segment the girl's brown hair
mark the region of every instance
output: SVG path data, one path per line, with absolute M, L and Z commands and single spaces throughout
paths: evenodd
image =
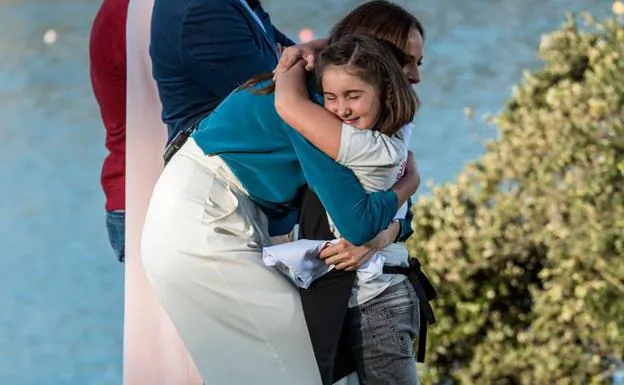
M 316 58 L 315 68 L 317 84 L 322 91 L 322 79 L 325 69 L 329 66 L 343 66 L 364 81 L 370 84 L 375 88 L 380 99 L 381 107 L 381 112 L 374 129 L 386 135 L 391 136 L 395 134 L 404 126 L 412 121 L 418 108 L 419 102 L 416 94 L 403 73 L 403 67 L 411 60 L 411 56 L 393 44 L 385 40 L 366 35 L 348 35 L 327 46 Z M 274 92 L 275 85 L 272 81 L 272 72 L 255 76 L 239 87 L 239 89 L 248 89 L 251 93 L 259 95 L 266 95 Z M 266 86 L 260 87 L 263 82 L 268 82 Z
M 243 90 L 247 90 L 251 93 L 257 95 L 267 95 L 273 93 L 275 90 L 275 83 L 272 81 L 273 77 L 273 73 L 268 72 L 254 75 L 247 81 L 236 88 L 235 92 Z M 261 87 L 260 86 L 261 83 L 267 83 L 265 86 Z
M 348 35 L 329 45 L 322 53 L 318 55 L 315 64 L 318 83 L 322 90 L 323 72 L 330 66 L 339 66 L 344 67 L 346 71 L 350 72 L 375 88 L 380 99 L 381 107 L 380 115 L 374 129 L 386 135 L 393 136 L 404 126 L 412 121 L 418 107 L 418 102 L 415 92 L 404 75 L 402 68 L 410 60 L 410 56 L 401 49 L 385 40 L 366 35 Z

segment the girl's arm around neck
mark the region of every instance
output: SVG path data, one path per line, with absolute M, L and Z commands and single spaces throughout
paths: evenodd
M 341 120 L 321 106 L 310 100 L 306 82 L 306 72 L 304 68 L 305 62 L 300 61 L 287 71 L 276 73 L 275 90 L 275 107 L 277 112 L 284 121 L 302 135 L 316 147 L 335 160 L 339 156 L 342 125 Z

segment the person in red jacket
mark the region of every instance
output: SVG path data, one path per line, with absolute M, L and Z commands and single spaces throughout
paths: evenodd
M 126 113 L 126 24 L 129 0 L 104 0 L 94 20 L 91 31 L 89 49 L 91 82 L 94 94 L 100 109 L 101 118 L 106 130 L 106 138 L 105 145 L 109 152 L 103 163 L 101 174 L 101 182 L 106 198 L 106 223 L 110 242 L 120 263 L 124 261 L 125 251 L 125 169 Z

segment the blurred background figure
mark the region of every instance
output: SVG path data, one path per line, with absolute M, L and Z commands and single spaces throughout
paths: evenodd
M 303 29 L 299 31 L 298 38 L 299 36 L 299 42 L 304 43 L 311 41 L 314 39 L 314 33 L 312 29 L 308 28 L 303 28 Z
M 109 240 L 119 262 L 124 262 L 125 250 L 125 183 L 126 117 L 126 23 L 129 0 L 104 0 L 97 14 L 92 26 L 89 46 L 90 72 L 91 82 L 95 98 L 99 106 L 101 118 L 106 131 L 105 145 L 109 153 L 106 157 L 102 166 L 101 183 L 106 199 L 106 222 Z M 52 41 L 52 37 L 48 37 L 47 41 Z

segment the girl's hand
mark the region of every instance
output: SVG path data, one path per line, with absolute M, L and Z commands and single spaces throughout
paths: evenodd
M 276 84 L 281 83 L 285 81 L 289 84 L 288 90 L 294 84 L 296 84 L 298 89 L 301 88 L 301 91 L 305 94 L 307 99 L 307 86 L 301 87 L 299 83 L 306 83 L 298 81 L 301 79 L 305 79 L 306 73 L 305 67 L 306 63 L 303 59 L 299 59 L 292 65 L 286 70 L 274 73 L 273 80 Z M 277 98 L 277 96 L 279 92 L 275 94 Z
M 400 225 L 393 220 L 386 230 L 382 231 L 372 240 L 361 246 L 355 246 L 344 239 L 340 239 L 336 244 L 330 245 L 323 249 L 319 256 L 328 266 L 334 265 L 337 270 L 351 271 L 356 270 L 370 259 L 375 253 L 389 245 L 396 239 L 400 230 Z
M 314 69 L 315 58 L 317 53 L 327 45 L 327 39 L 319 39 L 306 43 L 298 44 L 290 47 L 282 48 L 280 59 L 273 73 L 287 71 L 301 59 L 305 61 L 306 65 L 305 66 L 306 71 L 313 71 Z
M 312 71 L 314 68 L 315 52 L 310 47 L 305 44 L 301 44 L 293 46 L 284 48 L 277 66 L 273 72 L 283 72 L 288 70 L 301 59 L 306 62 L 305 69 L 308 71 Z

